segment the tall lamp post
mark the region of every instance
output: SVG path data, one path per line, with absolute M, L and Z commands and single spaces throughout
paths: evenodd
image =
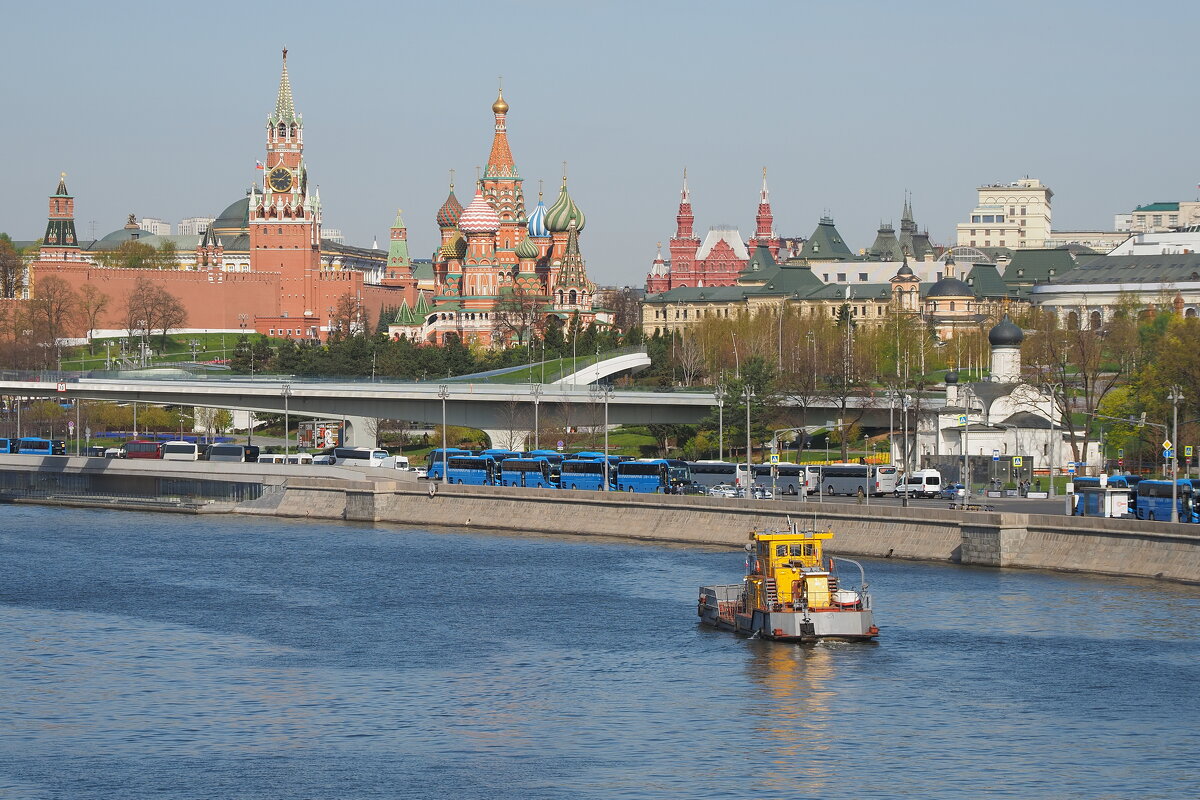
M 1050 407 L 1048 441 L 1047 447 L 1048 451 L 1047 457 L 1049 478 L 1049 498 L 1055 498 L 1055 470 L 1056 450 L 1054 438 L 1054 420 L 1058 413 L 1057 400 L 1057 390 L 1061 389 L 1066 390 L 1061 383 L 1046 383 L 1043 388 L 1048 392 L 1050 399 Z
M 539 384 L 531 384 L 530 389 L 534 406 L 534 450 L 540 449 L 539 418 L 539 403 L 542 386 Z
M 1171 511 L 1171 522 L 1175 523 L 1179 522 L 1178 503 L 1178 490 L 1177 471 L 1178 459 L 1174 448 L 1178 447 L 1178 404 L 1184 399 L 1182 394 L 1181 387 L 1174 385 L 1168 397 L 1172 404 L 1173 410 L 1173 425 L 1172 436 L 1171 461 L 1172 500 Z
M 292 393 L 291 383 L 282 383 L 281 392 L 285 406 L 285 424 L 284 428 L 285 448 L 285 455 L 290 454 L 290 417 L 289 400 Z
M 442 411 L 442 466 L 441 479 L 444 484 L 447 479 L 447 425 L 446 402 L 449 395 L 448 385 L 442 383 L 439 387 L 438 395 L 441 401 Z
M 909 409 L 913 398 L 906 394 L 901 398 L 902 418 L 902 428 L 904 475 L 904 489 L 902 503 L 903 507 L 909 507 L 909 496 L 910 478 L 912 471 L 910 456 L 911 448 L 909 434 Z
M 714 390 L 714 395 L 718 408 L 718 460 L 723 462 L 723 409 L 724 399 L 727 393 L 724 384 L 718 383 Z
M 594 398 L 603 401 L 604 407 L 604 491 L 610 491 L 609 437 L 609 427 L 608 422 L 609 418 L 608 407 L 613 391 L 611 386 L 604 384 L 594 384 L 590 390 Z
M 743 394 L 746 404 L 746 451 L 747 473 L 747 490 L 753 483 L 753 471 L 751 447 L 751 401 L 756 395 L 753 388 L 747 384 L 744 388 Z
M 972 392 L 969 387 L 963 387 L 963 392 L 965 412 L 964 416 L 965 422 L 963 426 L 962 436 L 963 472 L 964 497 L 963 502 L 964 506 L 970 502 L 971 494 L 971 478 L 969 458 L 969 433 Z

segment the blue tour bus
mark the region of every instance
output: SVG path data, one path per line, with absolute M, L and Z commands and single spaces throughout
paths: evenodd
M 605 466 L 602 459 L 584 458 L 572 458 L 563 459 L 560 465 L 560 474 L 559 485 L 563 489 L 597 490 L 601 492 L 604 488 L 604 470 Z M 610 466 L 610 485 L 613 472 Z
M 489 456 L 460 455 L 450 455 L 447 462 L 447 482 L 452 483 L 474 485 L 495 485 L 497 481 L 498 466 L 496 460 Z
M 1139 520 L 1171 521 L 1171 512 L 1172 482 L 1168 480 L 1142 480 L 1137 483 L 1138 497 L 1136 515 Z M 1193 485 L 1189 479 L 1178 479 L 1176 492 L 1179 522 L 1194 523 L 1200 521 L 1194 504 Z
M 1130 514 L 1136 514 L 1137 504 L 1137 495 L 1136 486 L 1142 480 L 1141 476 L 1129 474 L 1111 475 L 1107 480 L 1107 485 L 1116 488 L 1124 487 L 1131 489 L 1130 496 Z M 1077 490 L 1085 488 L 1100 488 L 1100 477 L 1081 476 L 1073 478 L 1073 482 Z
M 532 488 L 558 488 L 558 483 L 553 477 L 550 462 L 544 457 L 539 456 L 524 458 L 507 458 L 500 462 L 500 485 L 507 486 L 518 486 Z
M 439 480 L 444 479 L 443 470 L 443 451 L 440 447 L 433 450 L 428 454 L 426 463 L 427 471 L 427 478 L 431 480 Z M 459 455 L 471 455 L 471 451 L 458 448 L 445 448 L 446 459 Z
M 501 448 L 492 448 L 481 451 L 477 455 L 482 456 L 491 457 L 498 463 L 507 458 L 514 458 L 521 457 L 523 453 Z
M 0 453 L 12 453 L 17 452 L 17 441 L 12 439 L 4 438 L 0 438 Z
M 646 493 L 668 493 L 671 486 L 668 461 L 663 458 L 643 461 L 623 461 L 616 466 L 616 491 Z
M 23 454 L 56 455 L 65 455 L 65 442 L 61 440 L 51 440 L 33 437 L 23 437 L 17 441 L 17 452 Z

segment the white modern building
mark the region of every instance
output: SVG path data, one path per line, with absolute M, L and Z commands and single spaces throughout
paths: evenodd
M 142 218 L 138 223 L 139 228 L 157 236 L 170 236 L 172 232 L 170 223 L 160 219 L 154 218 Z
M 1051 234 L 1051 200 L 1054 193 L 1037 179 L 1024 178 L 1008 184 L 993 184 L 977 188 L 977 204 L 966 221 L 956 226 L 957 245 L 974 247 L 1041 248 Z
M 178 234 L 185 235 L 199 236 L 206 232 L 210 224 L 215 221 L 213 217 L 193 217 L 182 220 L 178 225 Z

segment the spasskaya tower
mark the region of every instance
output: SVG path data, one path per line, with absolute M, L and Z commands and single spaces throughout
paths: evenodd
M 303 117 L 296 113 L 287 68 L 287 50 L 283 49 L 282 71 L 275 110 L 266 119 L 266 159 L 264 163 L 262 188 L 251 191 L 248 216 L 251 270 L 257 272 L 278 272 L 280 276 L 277 317 L 271 320 L 286 320 L 289 326 L 320 327 L 321 310 L 317 308 L 317 283 L 320 278 L 321 252 L 321 212 L 319 192 L 311 193 L 303 153 Z M 259 329 L 268 318 L 259 317 Z

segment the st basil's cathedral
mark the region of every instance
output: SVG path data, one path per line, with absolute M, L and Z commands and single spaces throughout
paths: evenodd
M 506 123 L 509 106 L 501 92 L 492 106 L 495 123 L 493 143 L 485 170 L 475 183 L 473 199 L 464 208 L 451 185 L 449 195 L 436 214 L 441 244 L 433 254 L 434 296 L 431 304 L 422 293 L 415 308 L 403 304 L 388 334 L 420 341 L 443 343 L 451 336 L 468 343 L 505 346 L 524 333 L 535 334 L 551 324 L 564 325 L 576 317 L 580 326 L 611 323 L 610 313 L 595 307 L 595 284 L 588 279 L 579 243 L 587 219 L 568 192 L 565 173 L 556 201 L 548 208 L 540 197 L 532 213 L 527 214 L 522 182 L 509 146 Z

